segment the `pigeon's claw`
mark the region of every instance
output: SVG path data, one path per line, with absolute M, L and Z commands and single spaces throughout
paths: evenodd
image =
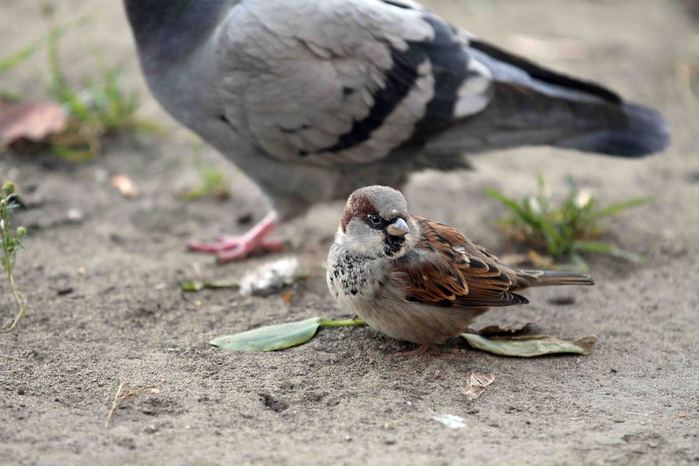
M 252 254 L 258 251 L 275 252 L 283 250 L 285 246 L 283 240 L 271 239 L 266 238 L 277 227 L 277 219 L 275 214 L 270 214 L 261 221 L 245 234 L 240 236 L 232 236 L 226 235 L 220 236 L 216 242 L 211 243 L 196 241 L 188 243 L 188 249 L 192 251 L 217 255 L 217 263 L 223 263 L 245 259 Z
M 232 249 L 229 249 L 221 251 L 216 254 L 218 263 L 221 264 L 240 260 L 244 259 L 258 251 L 274 252 L 278 252 L 283 250 L 285 246 L 283 241 L 279 240 L 264 240 L 257 243 L 255 241 L 245 240 Z

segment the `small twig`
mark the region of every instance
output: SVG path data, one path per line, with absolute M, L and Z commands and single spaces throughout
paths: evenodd
M 125 384 L 122 380 L 119 386 L 114 398 L 111 408 L 108 413 L 107 417 L 105 421 L 105 428 L 108 428 L 109 424 L 114 413 L 119 406 L 120 395 Z
M 159 393 L 159 389 L 157 387 L 151 386 L 134 389 L 131 388 L 126 382 L 122 381 L 119 386 L 114 398 L 112 405 L 107 415 L 104 427 L 108 428 L 115 411 L 120 408 L 123 402 L 140 396 L 145 393 L 149 393 L 155 395 Z

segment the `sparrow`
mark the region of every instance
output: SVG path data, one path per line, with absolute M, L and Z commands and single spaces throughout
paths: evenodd
M 358 314 L 373 329 L 395 339 L 425 345 L 439 345 L 465 332 L 475 318 L 493 307 L 527 304 L 528 300 L 518 292 L 530 287 L 556 285 L 594 285 L 589 275 L 569 272 L 520 269 L 504 264 L 495 256 L 474 243 L 453 227 L 434 221 L 412 215 L 408 212 L 406 200 L 399 191 L 385 186 L 372 186 L 357 189 L 349 197 L 327 260 L 327 285 L 342 311 Z
M 314 203 L 345 199 L 355 188 L 375 184 L 401 187 L 412 172 L 424 169 L 451 170 L 468 167 L 464 154 L 529 145 L 546 145 L 631 158 L 662 151 L 670 140 L 664 118 L 654 110 L 624 101 L 618 94 L 595 83 L 552 71 L 471 35 L 410 0 L 123 0 L 139 55 L 141 67 L 150 90 L 166 111 L 229 159 L 259 186 L 272 203 L 272 211 L 249 231 L 238 237 L 225 236 L 213 243 L 193 242 L 191 250 L 216 254 L 221 262 L 242 259 L 257 249 L 278 250 L 283 244 L 267 239 L 278 224 L 304 214 Z

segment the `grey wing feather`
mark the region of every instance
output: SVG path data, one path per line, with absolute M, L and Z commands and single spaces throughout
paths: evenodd
M 456 120 L 479 112 L 486 106 L 491 94 L 490 70 L 469 56 L 467 43 L 459 31 L 419 7 L 415 2 L 403 0 L 383 1 L 377 0 L 273 1 L 245 1 L 234 8 L 220 34 L 219 45 L 219 65 L 223 83 L 221 93 L 228 119 L 240 132 L 245 132 L 268 154 L 279 159 L 319 163 L 364 163 L 379 160 L 410 139 L 427 139 Z

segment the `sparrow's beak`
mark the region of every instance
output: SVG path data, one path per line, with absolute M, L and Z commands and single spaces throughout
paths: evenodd
M 398 217 L 394 222 L 387 226 L 386 229 L 387 233 L 391 236 L 401 237 L 406 235 L 411 232 L 408 226 L 404 219 Z

